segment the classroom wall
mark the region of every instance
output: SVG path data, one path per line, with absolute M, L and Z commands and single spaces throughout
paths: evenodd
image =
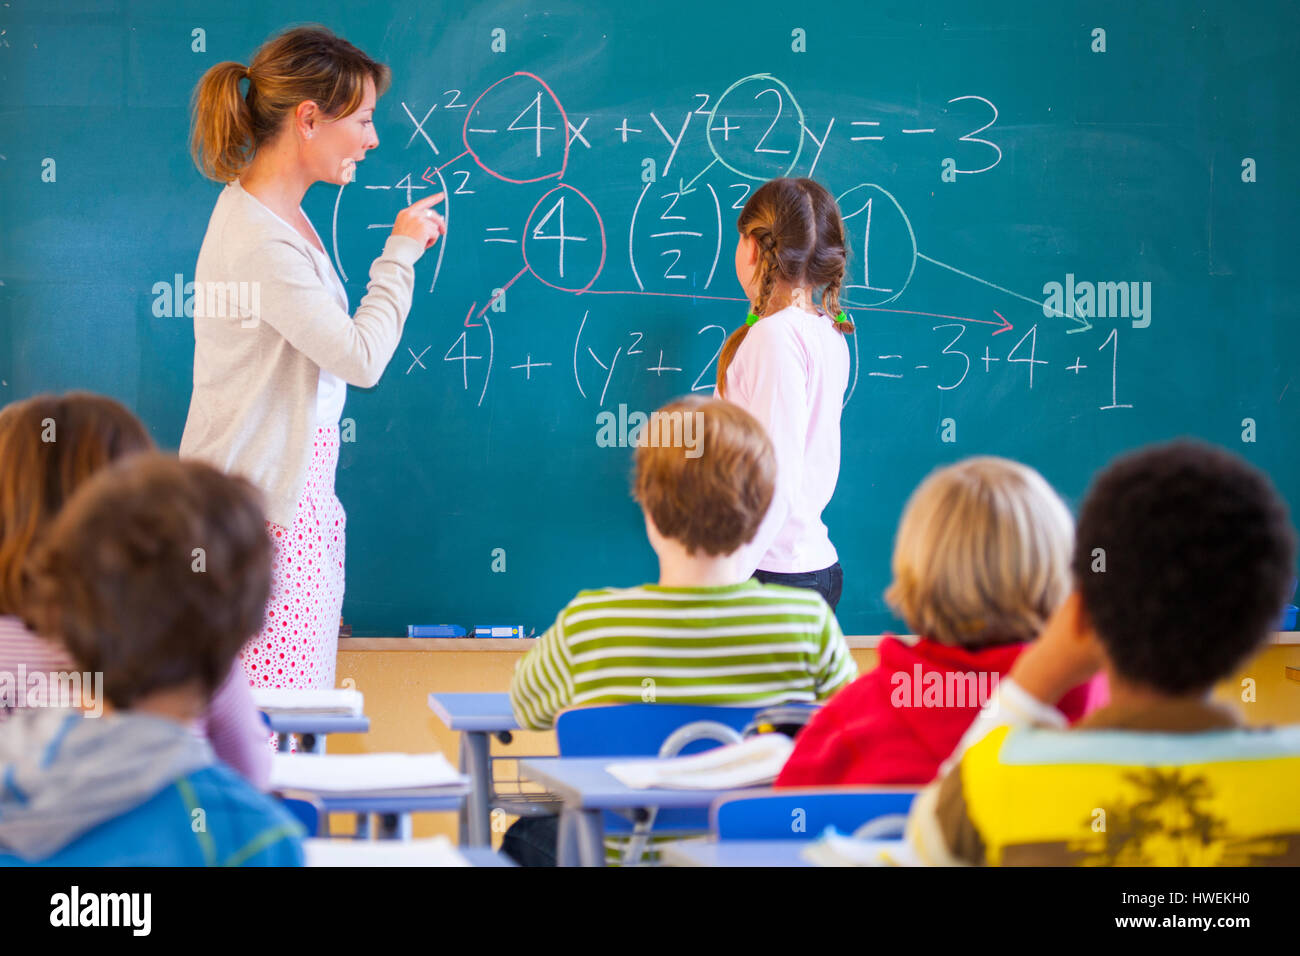
M 341 640 L 337 671 L 338 686 L 354 686 L 365 695 L 365 709 L 371 720 L 371 731 L 364 735 L 334 735 L 329 738 L 330 753 L 359 753 L 393 751 L 417 753 L 441 751 L 455 764 L 457 757 L 457 734 L 446 729 L 426 705 L 429 692 L 497 692 L 507 690 L 516 664 L 533 641 L 420 641 L 358 638 Z M 1215 698 L 1236 709 L 1249 725 L 1300 722 L 1300 682 L 1286 677 L 1286 667 L 1300 668 L 1300 644 L 1270 644 L 1235 676 L 1218 687 Z M 494 741 L 493 755 L 547 755 L 556 753 L 552 733 L 517 732 L 509 747 Z M 457 839 L 456 817 L 451 814 L 415 814 L 413 824 L 416 838 L 442 834 Z M 854 659 L 862 673 L 876 666 L 875 638 L 849 638 Z M 337 815 L 332 824 L 337 833 L 351 832 L 351 819 Z M 1254 680 L 1254 702 L 1242 702 L 1243 679 Z M 496 821 L 501 831 L 513 817 Z

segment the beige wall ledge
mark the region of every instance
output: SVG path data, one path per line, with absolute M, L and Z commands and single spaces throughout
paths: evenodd
M 404 652 L 421 651 L 425 652 L 442 651 L 466 652 L 479 651 L 507 652 L 512 651 L 526 652 L 536 643 L 536 639 L 472 638 L 454 638 L 357 637 L 339 639 L 339 651 L 400 651 Z M 850 649 L 873 649 L 877 647 L 883 635 L 856 635 L 845 637 Z M 1300 645 L 1300 632 L 1275 632 L 1270 638 L 1268 643 L 1278 645 Z M 909 635 L 899 635 L 906 640 L 914 640 Z

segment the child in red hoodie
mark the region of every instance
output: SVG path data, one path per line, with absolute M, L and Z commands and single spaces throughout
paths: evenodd
M 1017 658 L 1068 593 L 1073 522 L 1068 509 L 1040 474 L 1025 465 L 995 457 L 975 457 L 935 471 L 917 488 L 905 508 L 895 544 L 892 583 L 884 596 L 919 639 L 914 644 L 886 636 L 878 647 L 879 665 L 832 698 L 802 731 L 776 786 L 928 784 Z M 1083 714 L 1086 687 L 1078 687 L 1065 696 L 1058 706 L 1072 723 Z

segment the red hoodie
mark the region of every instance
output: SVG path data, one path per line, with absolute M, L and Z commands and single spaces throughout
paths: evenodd
M 969 650 L 922 638 L 913 647 L 888 636 L 878 644 L 879 665 L 839 692 L 818 712 L 798 736 L 795 748 L 775 783 L 777 787 L 846 785 L 929 784 L 980 710 L 1028 643 L 1019 643 Z M 1057 706 L 1072 724 L 1084 713 L 1087 685 L 1072 689 Z M 974 680 L 958 677 L 974 673 Z

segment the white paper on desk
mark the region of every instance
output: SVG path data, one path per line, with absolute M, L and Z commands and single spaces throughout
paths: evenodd
M 794 747 L 794 742 L 784 734 L 768 733 L 755 736 L 736 744 L 721 746 L 702 753 L 685 757 L 616 762 L 606 767 L 607 771 L 626 786 L 636 789 L 658 788 L 675 789 L 726 789 L 770 783 L 775 780 Z
M 259 710 L 272 713 L 354 716 L 361 716 L 364 711 L 364 699 L 361 691 L 345 688 L 333 689 L 253 688 L 251 692 L 256 706 Z
M 819 866 L 837 867 L 858 866 L 920 866 L 910 845 L 904 839 L 861 839 L 846 835 L 829 826 L 822 836 L 802 851 L 803 858 Z
M 307 867 L 467 867 L 471 864 L 463 857 L 444 835 L 434 838 L 408 841 L 388 840 L 363 841 L 310 838 L 303 841 L 305 860 Z
M 423 789 L 464 784 L 467 778 L 456 771 L 442 754 L 418 754 L 382 753 L 355 755 L 299 755 L 277 754 L 273 757 L 270 786 L 274 790 L 295 789 L 327 794 L 346 794 L 383 793 L 398 790 Z

